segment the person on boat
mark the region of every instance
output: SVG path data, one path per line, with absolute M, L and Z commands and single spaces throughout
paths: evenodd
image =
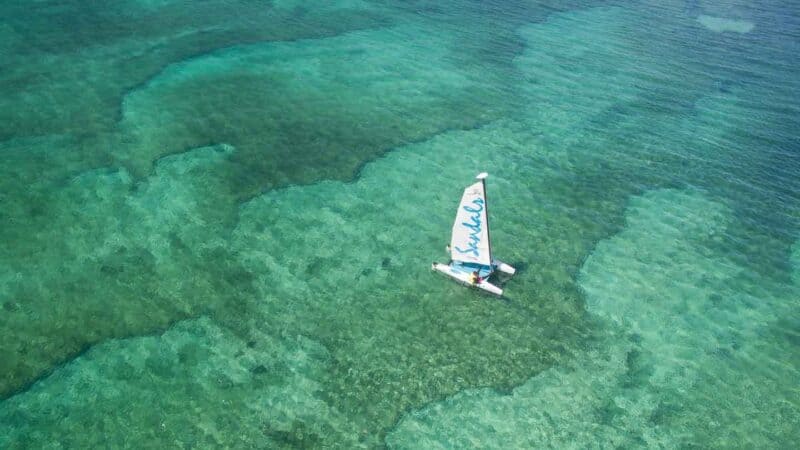
M 473 284 L 477 284 L 481 282 L 482 280 L 479 274 L 479 272 L 480 271 L 476 270 L 470 275 L 470 282 Z

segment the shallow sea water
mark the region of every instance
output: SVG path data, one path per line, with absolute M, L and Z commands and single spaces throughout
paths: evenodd
M 612 448 L 788 448 L 800 440 L 800 156 L 799 9 L 791 2 L 591 2 L 371 1 L 297 2 L 117 0 L 102 6 L 76 1 L 6 2 L 0 6 L 0 315 L 0 448 Z M 454 210 L 465 183 L 488 170 L 494 253 L 518 268 L 502 300 L 484 296 L 430 273 L 430 261 L 443 260 Z

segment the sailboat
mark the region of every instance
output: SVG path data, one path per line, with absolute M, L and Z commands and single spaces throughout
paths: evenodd
M 460 202 L 452 230 L 451 240 L 448 250 L 451 260 L 448 264 L 432 263 L 432 270 L 440 272 L 462 283 L 499 296 L 503 294 L 503 289 L 489 282 L 489 277 L 497 271 L 510 275 L 515 274 L 515 269 L 509 265 L 493 258 L 490 236 L 488 209 L 488 203 L 486 195 L 486 179 L 489 175 L 485 172 L 477 175 L 477 181 L 465 189 Z

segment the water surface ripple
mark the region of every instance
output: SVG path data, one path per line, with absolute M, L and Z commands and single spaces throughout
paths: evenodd
M 800 237 L 800 60 L 796 57 L 800 16 L 792 4 L 770 1 L 508 1 L 444 0 L 229 1 L 121 0 L 104 3 L 11 0 L 0 5 L 0 330 L 0 448 L 463 448 L 732 448 L 787 448 L 800 439 Z M 429 272 L 430 261 L 441 260 L 461 188 L 479 171 L 489 171 L 494 252 L 518 268 L 502 299 L 487 298 Z

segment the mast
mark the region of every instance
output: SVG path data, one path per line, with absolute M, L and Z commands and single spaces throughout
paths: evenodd
M 482 172 L 476 176 L 476 179 L 480 180 L 482 184 L 484 194 L 484 198 L 486 213 L 486 226 L 487 236 L 489 251 L 489 263 L 490 271 L 494 271 L 492 269 L 493 260 L 492 255 L 492 250 L 490 230 L 489 219 L 488 200 L 488 196 L 485 179 L 488 177 L 488 173 Z

